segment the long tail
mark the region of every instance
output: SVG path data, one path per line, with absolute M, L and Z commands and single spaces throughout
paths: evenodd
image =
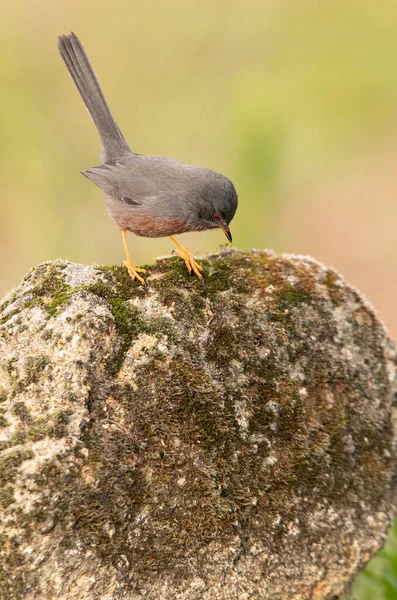
M 75 33 L 65 36 L 59 36 L 59 50 L 62 58 L 79 91 L 86 106 L 99 132 L 102 146 L 102 155 L 101 157 L 103 161 L 115 160 L 122 155 L 131 151 L 112 115 L 99 83 L 81 43 Z

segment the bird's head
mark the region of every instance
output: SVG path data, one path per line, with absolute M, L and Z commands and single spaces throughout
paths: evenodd
M 206 202 L 201 206 L 200 217 L 205 223 L 207 229 L 218 228 L 222 229 L 229 241 L 232 242 L 232 236 L 229 228 L 229 224 L 233 218 L 237 209 L 238 197 L 234 185 L 230 180 L 223 176 L 218 176 L 215 182 L 211 182 L 212 184 L 206 195 Z

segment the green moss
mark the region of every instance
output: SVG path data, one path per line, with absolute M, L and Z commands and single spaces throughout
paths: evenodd
M 62 410 L 58 412 L 49 414 L 46 418 L 39 419 L 34 422 L 30 422 L 28 427 L 22 428 L 15 432 L 5 444 L 2 449 L 11 447 L 17 445 L 22 445 L 28 442 L 35 442 L 47 438 L 61 438 L 68 435 L 68 431 L 67 426 L 73 413 L 71 410 Z
M 288 285 L 281 288 L 278 293 L 276 297 L 276 302 L 280 310 L 288 310 L 292 308 L 296 307 L 303 303 L 312 304 L 313 300 L 312 296 L 304 289 L 296 285 Z
M 108 301 L 110 302 L 112 313 L 115 319 L 118 328 L 120 332 L 124 335 L 132 335 L 133 333 L 137 333 L 137 318 L 139 324 L 139 314 L 137 310 L 132 308 L 131 306 L 119 298 L 113 298 Z
M 0 318 L 0 326 L 4 324 L 14 316 L 20 312 L 19 308 L 15 310 L 11 311 L 6 315 Z
M 51 302 L 44 305 L 47 311 L 50 316 L 55 316 L 60 313 L 60 308 L 68 301 L 72 292 L 63 290 L 53 298 Z
M 202 265 L 204 269 L 203 273 L 204 277 L 203 294 L 211 299 L 220 292 L 226 291 L 232 287 L 231 284 L 233 273 L 229 264 L 225 260 L 217 259 L 212 262 L 205 260 L 202 261 Z
M 8 396 L 6 389 L 0 388 L 0 403 L 2 403 L 6 401 Z
M 33 282 L 38 279 L 37 285 L 33 286 L 32 293 L 34 300 L 30 301 L 25 304 L 25 308 L 36 305 L 39 305 L 46 309 L 50 316 L 54 316 L 59 313 L 61 307 L 68 299 L 72 288 L 65 283 L 65 277 L 62 271 L 67 265 L 55 261 L 55 263 L 45 263 L 33 270 L 32 275 Z M 48 297 L 52 299 L 49 303 L 45 301 Z
M 12 435 L 11 438 L 5 446 L 6 448 L 10 448 L 14 446 L 26 444 L 29 441 L 36 442 L 45 438 L 48 436 L 48 423 L 41 423 L 43 424 L 38 424 L 28 429 L 19 430 Z
M 207 359 L 214 362 L 222 367 L 230 363 L 230 361 L 238 356 L 238 332 L 233 330 L 226 324 L 221 323 L 219 326 L 213 328 L 213 337 L 212 342 L 207 351 Z
M 34 300 L 26 301 L 23 308 L 26 309 L 35 306 L 41 306 L 47 311 L 50 316 L 54 316 L 58 314 L 62 305 L 66 303 L 70 296 L 72 291 L 72 288 L 64 283 L 64 276 L 58 273 L 58 278 L 56 275 L 58 266 L 53 268 L 51 273 L 48 277 L 44 277 L 40 284 L 33 288 L 32 293 Z M 0 319 L 0 325 L 8 321 L 11 317 L 20 312 L 18 309 Z M 52 298 L 50 302 L 45 301 L 46 298 Z
M 137 291 L 141 290 L 141 284 L 132 280 L 127 271 L 124 267 L 113 266 L 115 267 L 100 267 L 99 270 L 103 273 L 105 281 L 99 281 L 83 288 L 86 290 L 108 300 L 111 298 L 118 298 L 124 300 L 130 299 L 136 295 Z
M 25 302 L 24 307 L 25 308 L 30 308 L 32 306 L 36 306 L 38 304 L 38 300 L 33 300 L 35 301 L 31 301 Z
M 140 331 L 143 331 L 153 335 L 160 334 L 168 335 L 168 339 L 173 339 L 175 335 L 175 331 L 173 321 L 171 318 L 165 317 L 155 317 L 145 321 L 143 327 Z
M 179 285 L 183 283 L 187 284 L 188 283 L 200 284 L 201 282 L 194 273 L 190 274 L 189 273 L 183 260 L 175 256 L 173 257 L 158 261 L 156 264 L 156 270 L 160 269 L 165 274 L 165 278 L 161 280 L 157 280 L 155 284 L 158 289 L 163 289 L 165 285 Z
M 11 292 L 13 293 L 8 294 L 8 297 L 4 298 L 0 298 L 0 313 L 1 313 L 9 306 L 15 302 L 17 296 L 16 295 L 15 291 Z
M 83 459 L 84 457 L 84 453 L 83 455 L 82 451 L 85 447 L 84 443 L 80 440 L 74 445 L 73 450 L 73 455 L 77 458 Z
M 18 357 L 16 356 L 12 356 L 4 362 L 2 366 L 3 366 L 4 370 L 10 375 L 11 375 L 14 369 L 14 362 L 15 364 L 18 360 Z
M 203 279 L 198 279 L 196 275 L 188 273 L 185 263 L 180 259 L 177 257 L 158 262 L 156 266 L 161 268 L 165 275 L 163 279 L 157 280 L 152 284 L 164 299 L 174 294 L 181 285 L 185 288 L 199 289 L 200 293 L 195 295 L 211 298 L 214 298 L 220 292 L 230 289 L 233 275 L 233 271 L 227 261 L 222 258 L 216 258 L 210 261 L 206 259 L 200 259 L 199 262 L 203 269 L 202 273 Z M 244 286 L 244 290 L 248 289 Z
M 134 337 L 135 337 L 141 332 L 146 330 L 146 325 L 138 310 L 135 309 L 129 304 L 119 298 L 112 298 L 109 301 L 116 324 L 118 330 L 122 338 L 122 343 L 116 359 L 116 363 L 114 368 L 116 373 L 120 369 L 121 365 Z
M 24 449 L 17 449 L 4 455 L 0 457 L 0 489 L 7 483 L 13 481 L 17 472 L 19 466 L 26 460 L 33 458 L 33 454 L 32 450 L 23 448 Z
M 58 295 L 64 287 L 70 287 L 65 285 L 65 279 L 64 274 L 60 272 L 63 266 L 58 262 L 53 263 L 45 263 L 33 270 L 32 274 L 33 280 L 39 280 L 36 286 L 34 286 L 32 291 L 33 295 L 37 297 Z M 66 265 L 63 265 L 64 269 Z
M 42 339 L 46 341 L 52 338 L 53 334 L 53 330 L 48 328 L 46 330 L 45 328 L 42 334 Z
M 175 398 L 174 405 L 171 409 L 174 413 L 170 415 L 171 422 L 174 418 L 181 423 L 181 430 L 185 429 L 186 443 L 197 443 L 201 446 L 204 445 L 211 450 L 216 446 L 220 451 L 225 444 L 231 443 L 238 433 L 238 428 L 233 411 L 229 405 L 230 412 L 224 408 L 221 396 L 216 394 L 208 374 L 204 368 L 178 357 L 172 367 L 172 380 L 169 391 L 170 395 Z M 183 395 L 178 395 L 178 390 L 184 390 Z M 186 428 L 187 423 L 191 424 Z
M 15 402 L 12 408 L 11 412 L 15 415 L 19 417 L 21 421 L 27 424 L 31 424 L 33 421 L 32 416 L 28 408 L 24 402 L 18 401 L 19 402 Z
M 294 322 L 291 319 L 291 310 L 298 307 L 302 304 L 313 305 L 313 297 L 306 289 L 299 286 L 283 285 L 274 298 L 274 300 L 269 303 L 269 311 L 266 317 L 269 322 L 278 322 L 285 328 L 290 329 Z
M 0 407 L 0 427 L 6 427 L 8 424 L 8 422 L 5 416 L 6 412 L 6 409 Z
M 27 386 L 31 383 L 36 383 L 39 379 L 42 372 L 49 363 L 49 357 L 44 354 L 39 354 L 33 355 L 27 357 L 24 362 L 24 367 L 26 375 L 24 381 Z
M 144 320 L 140 312 L 128 302 L 132 298 L 143 292 L 141 286 L 132 280 L 124 267 L 100 267 L 99 269 L 105 276 L 105 281 L 100 281 L 90 285 L 81 288 L 102 298 L 109 302 L 110 308 L 115 320 L 115 324 L 122 339 L 122 343 L 115 362 L 114 368 L 116 372 L 119 370 L 126 354 L 133 340 L 138 334 L 143 332 L 150 333 L 155 333 L 159 331 L 171 333 L 171 327 L 168 319 L 160 318 L 148 320 Z
M 53 437 L 60 438 L 66 436 L 68 433 L 67 426 L 70 422 L 70 420 L 75 411 L 69 409 L 67 410 L 62 410 L 57 413 L 52 417 L 54 420 L 54 426 L 52 432 Z
M 13 487 L 12 486 L 8 484 L 0 489 L 0 506 L 4 509 L 8 508 L 11 504 L 15 502 L 14 493 Z

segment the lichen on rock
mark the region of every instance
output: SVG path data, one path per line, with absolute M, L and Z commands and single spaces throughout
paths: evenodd
M 330 599 L 340 594 L 381 543 L 395 509 L 396 441 L 396 360 L 394 348 L 371 306 L 334 271 L 309 258 L 260 252 L 222 251 L 203 259 L 204 281 L 190 278 L 177 258 L 163 258 L 149 269 L 145 288 L 133 282 L 122 267 L 90 267 L 59 261 L 39 265 L 0 304 L 0 599 L 9 600 L 27 598 L 141 600 Z

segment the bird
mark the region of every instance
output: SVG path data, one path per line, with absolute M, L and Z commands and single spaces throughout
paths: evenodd
M 59 52 L 80 94 L 99 133 L 101 145 L 100 165 L 81 171 L 83 175 L 103 190 L 108 212 L 120 229 L 126 257 L 123 263 L 132 279 L 144 284 L 144 270 L 136 267 L 130 256 L 126 234 L 130 232 L 136 235 L 150 238 L 169 237 L 177 247 L 175 253 L 184 260 L 188 271 L 201 279 L 203 270 L 186 248 L 182 246 L 174 236 L 186 232 L 222 229 L 230 243 L 232 239 L 229 224 L 237 211 L 238 197 L 234 185 L 227 177 L 210 169 L 186 164 L 177 159 L 139 154 L 131 149 L 113 117 L 101 87 L 85 51 L 77 35 L 72 32 L 68 35 L 60 35 L 58 39 Z

